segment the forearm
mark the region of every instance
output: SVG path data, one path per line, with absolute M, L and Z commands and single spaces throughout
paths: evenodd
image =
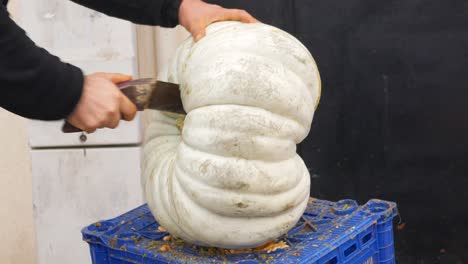
M 178 12 L 181 0 L 137 0 L 139 1 L 131 0 L 71 0 L 76 3 L 111 16 L 127 20 L 137 24 L 153 25 L 157 25 L 165 27 L 175 27 L 178 23 Z
M 65 118 L 73 111 L 80 98 L 83 85 L 83 75 L 81 70 L 69 64 L 61 62 L 57 57 L 53 56 L 43 49 L 38 47 L 26 36 L 25 32 L 10 19 L 6 10 L 0 4 L 0 87 L 1 91 L 0 100 L 0 106 L 14 113 L 28 118 L 50 120 Z

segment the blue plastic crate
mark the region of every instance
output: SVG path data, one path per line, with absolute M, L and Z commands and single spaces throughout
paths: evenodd
M 113 219 L 95 223 L 82 230 L 83 238 L 90 246 L 92 260 L 94 264 L 161 263 L 234 263 L 244 264 L 267 263 L 303 263 L 326 264 L 395 264 L 393 238 L 393 219 L 397 212 L 396 203 L 379 200 L 371 200 L 360 208 L 354 200 L 344 200 L 337 202 L 332 202 L 314 199 L 310 199 L 307 209 L 302 218 L 292 230 L 277 241 L 283 241 L 290 247 L 269 253 L 263 251 L 257 252 L 233 252 L 225 250 L 195 246 L 180 240 L 163 241 L 163 238 L 169 234 L 158 229 L 159 226 L 146 205 L 141 206 L 123 215 Z M 170 251 L 160 250 L 165 245 L 169 245 Z

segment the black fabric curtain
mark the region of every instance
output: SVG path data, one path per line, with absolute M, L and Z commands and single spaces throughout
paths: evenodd
M 373 197 L 396 201 L 400 210 L 402 224 L 397 232 L 396 240 L 399 263 L 468 263 L 468 195 L 468 0 L 392 0 L 386 1 L 364 0 L 255 0 L 210 1 L 228 7 L 245 8 L 263 22 L 279 27 L 294 35 L 306 45 L 318 63 L 323 83 L 323 95 L 309 136 L 299 147 L 299 151 L 310 169 L 312 180 L 311 195 L 321 199 L 335 200 L 345 198 L 357 199 L 362 203 Z

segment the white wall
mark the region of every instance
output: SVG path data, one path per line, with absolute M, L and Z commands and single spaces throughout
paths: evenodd
M 31 173 L 31 164 L 26 127 L 26 120 L 18 117 L 0 108 L 0 207 L 0 263 L 5 264 L 31 264 L 36 263 L 35 242 L 33 219 Z
M 166 28 L 143 26 L 138 26 L 137 29 L 138 69 L 140 77 L 157 77 L 159 71 L 169 62 L 180 43 L 190 36 L 188 32 L 183 27 L 179 26 L 175 28 Z M 143 119 L 143 126 L 145 127 L 152 119 L 151 111 L 147 111 L 142 115 Z
M 13 115 L 0 107 L 0 213 L 0 263 L 5 264 L 31 264 L 36 263 L 35 238 L 33 219 L 31 171 L 31 163 L 26 126 L 26 120 L 20 117 Z M 11 0 L 9 4 L 9 10 L 14 19 L 17 11 L 17 0 Z

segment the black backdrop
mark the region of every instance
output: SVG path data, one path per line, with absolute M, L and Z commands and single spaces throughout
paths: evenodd
M 396 236 L 399 263 L 468 263 L 468 163 L 468 1 L 464 0 L 290 0 L 217 0 L 211 2 L 225 6 L 246 9 L 263 22 L 279 27 L 294 35 L 308 47 L 318 64 L 323 83 L 322 99 L 309 136 L 299 147 L 299 151 L 309 168 L 312 176 L 311 196 L 332 200 L 351 198 L 364 202 L 374 197 L 398 202 L 403 226 Z

